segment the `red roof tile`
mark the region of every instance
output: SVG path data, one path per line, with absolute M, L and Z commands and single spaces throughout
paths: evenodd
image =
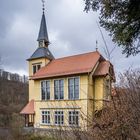
M 34 114 L 35 113 L 34 108 L 34 100 L 31 100 L 22 110 L 20 113 L 21 114 Z
M 92 52 L 78 55 L 66 57 L 53 60 L 46 66 L 41 68 L 40 70 L 31 77 L 31 79 L 35 79 L 51 77 L 60 76 L 76 74 L 86 73 L 91 72 L 100 58 L 101 56 L 99 52 L 97 50 L 96 52 Z
M 111 63 L 108 61 L 104 61 L 100 62 L 94 74 L 94 76 L 102 76 L 108 74 L 109 74 L 109 70 Z

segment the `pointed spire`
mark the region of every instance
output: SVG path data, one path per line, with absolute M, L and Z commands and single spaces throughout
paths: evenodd
M 42 1 L 42 8 L 43 12 L 41 21 L 40 28 L 37 41 L 38 41 L 39 45 L 38 47 L 29 59 L 26 60 L 30 61 L 36 59 L 44 58 L 50 60 L 50 61 L 54 59 L 55 59 L 51 52 L 50 51 L 48 47 L 49 43 L 48 35 L 47 30 L 45 15 L 45 4 L 44 6 L 45 1 L 43 0 Z
M 44 42 L 45 44 L 49 45 L 49 41 L 47 29 L 46 23 L 45 14 L 44 13 L 45 9 L 44 2 L 46 2 L 42 0 L 43 6 L 42 10 L 43 8 L 43 12 L 41 21 L 39 33 L 37 41 L 40 43 L 40 42 Z

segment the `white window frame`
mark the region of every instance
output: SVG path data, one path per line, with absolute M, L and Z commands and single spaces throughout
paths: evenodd
M 46 110 L 42 110 L 41 113 L 41 124 L 45 124 L 50 125 L 51 123 L 51 116 L 50 111 Z M 43 118 L 44 115 L 44 120 Z
M 70 110 L 72 111 L 68 111 L 68 120 L 69 126 L 79 126 L 79 118 L 80 114 L 79 116 L 79 111 L 75 110 Z M 78 116 L 78 120 L 76 122 L 76 120 Z M 70 118 L 71 116 L 71 120 L 70 122 Z M 78 122 L 78 123 L 77 124 L 77 122 Z
M 35 63 L 37 64 L 32 64 L 32 71 L 34 75 L 41 67 L 41 63 Z M 34 68 L 35 66 L 35 70 L 34 72 Z M 38 68 L 38 66 L 39 66 L 39 67 Z
M 68 80 L 68 99 L 71 100 L 76 100 L 80 99 L 80 80 L 80 76 L 76 76 L 74 77 L 69 77 Z M 74 98 L 75 94 L 74 89 L 74 82 L 73 85 L 73 98 L 70 98 L 69 95 L 69 79 L 76 79 L 74 78 L 78 78 L 79 82 L 78 80 L 79 84 L 78 87 L 79 85 L 79 90 L 78 88 L 79 92 L 78 90 L 79 94 L 78 96 L 79 96 L 78 98 Z
M 60 100 L 64 100 L 64 85 L 65 80 L 64 79 L 58 79 L 54 79 L 54 100 Z M 61 99 L 59 98 L 61 97 L 60 94 L 60 86 L 58 84 L 58 90 L 57 88 L 58 92 L 58 99 L 55 98 L 55 81 L 59 81 L 60 82 L 62 80 L 63 82 L 63 87 L 62 85 L 63 89 L 63 98 Z
M 59 111 L 61 110 L 57 111 L 54 111 L 54 124 L 57 125 L 64 125 L 64 111 Z M 60 121 L 59 119 L 60 116 Z M 60 112 L 60 113 L 59 114 L 59 112 Z
M 50 96 L 51 96 L 50 90 L 51 88 L 50 89 L 51 81 L 49 80 L 44 80 L 40 82 L 41 88 L 41 100 L 44 101 L 45 100 L 50 100 L 50 99 L 51 97 Z M 45 94 L 45 99 L 42 99 L 42 82 L 45 82 L 45 88 L 44 86 L 45 90 L 45 92 L 44 90 Z M 49 89 L 49 97 L 50 97 L 49 99 L 47 99 L 47 89 Z M 49 82 L 49 87 L 47 87 L 46 82 Z

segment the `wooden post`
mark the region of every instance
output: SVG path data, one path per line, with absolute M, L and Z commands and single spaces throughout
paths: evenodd
M 27 127 L 29 127 L 29 113 L 27 116 Z
M 25 119 L 25 128 L 26 126 L 26 114 L 24 115 Z
M 34 113 L 33 115 L 33 127 L 34 125 Z
M 25 127 L 35 126 L 34 125 L 34 114 L 26 114 L 24 115 L 25 121 Z

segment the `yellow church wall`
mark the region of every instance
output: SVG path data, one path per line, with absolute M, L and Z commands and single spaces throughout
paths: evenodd
M 61 79 L 65 80 L 64 81 L 64 99 L 67 100 L 68 98 L 68 78 L 72 78 L 70 77 L 62 77 L 60 78 L 51 79 L 35 80 L 29 80 L 29 95 L 30 99 L 39 100 L 41 100 L 41 81 L 46 80 L 50 81 L 50 100 L 54 100 L 54 80 Z M 79 99 L 85 99 L 83 100 L 87 99 L 88 83 L 88 79 L 87 75 L 81 75 L 83 76 L 78 76 L 79 77 L 79 83 L 80 81 L 79 88 L 80 93 L 79 96 L 80 96 Z M 73 77 L 77 77 L 77 76 L 73 76 Z
M 35 99 L 34 94 L 34 81 L 33 80 L 29 80 L 29 101 L 33 99 Z
M 99 62 L 97 62 L 94 68 L 90 74 L 88 76 L 88 96 L 87 94 L 88 98 L 87 96 L 88 100 L 87 105 L 88 114 L 87 119 L 88 117 L 88 126 L 90 126 L 92 122 L 93 118 L 93 116 L 95 108 L 95 104 L 94 100 L 95 96 L 94 98 L 95 91 L 95 87 L 94 89 L 95 85 L 95 82 L 93 76 L 94 73 L 99 64 Z
M 87 127 L 87 117 L 86 119 L 87 113 L 87 104 L 88 86 L 88 75 L 80 75 L 79 78 L 79 99 L 77 100 L 69 100 L 68 97 L 68 78 L 72 78 L 70 77 L 64 77 L 52 79 L 43 79 L 45 80 L 49 80 L 50 82 L 50 100 L 44 101 L 41 100 L 41 80 L 36 80 L 34 81 L 30 80 L 29 84 L 29 98 L 30 100 L 33 99 L 35 100 L 35 127 L 46 128 L 50 128 L 50 126 L 43 125 L 40 123 L 41 119 L 41 110 L 44 109 L 48 109 L 52 111 L 53 112 L 56 110 L 63 110 L 64 112 L 65 121 L 64 128 L 67 126 L 68 126 L 68 111 L 77 110 L 79 110 L 80 116 L 79 122 L 80 126 L 80 127 L 84 128 Z M 64 79 L 64 100 L 54 100 L 54 80 L 56 80 L 57 79 Z M 52 124 L 54 124 L 54 120 L 52 120 Z M 53 125 L 51 127 L 55 127 L 57 126 Z M 72 77 L 76 77 L 78 76 L 74 76 Z M 53 117 L 54 119 L 54 116 Z
M 40 128 L 60 128 L 56 126 L 58 125 L 55 125 L 54 118 L 54 112 L 57 111 L 64 111 L 64 124 L 60 126 L 64 129 L 69 129 L 68 118 L 68 111 L 74 111 L 72 110 L 79 111 L 79 127 L 85 129 L 87 128 L 87 117 L 86 119 L 87 113 L 86 115 L 87 108 L 87 104 L 86 100 L 78 100 L 74 101 L 66 100 L 68 101 L 64 100 L 66 101 L 57 101 L 53 102 L 55 101 L 38 102 L 34 103 L 36 104 L 35 110 L 36 109 L 35 123 L 35 127 Z M 41 111 L 44 110 L 50 111 L 51 115 L 51 124 L 49 125 L 45 125 L 41 123 Z
M 95 94 L 96 92 L 95 97 L 95 110 L 99 110 L 103 108 L 104 103 L 106 99 L 107 98 L 105 98 L 108 91 L 107 92 L 106 83 L 107 78 L 106 80 L 107 77 L 98 77 L 96 78 L 95 79 Z
M 88 123 L 87 121 L 88 125 L 88 126 L 92 123 L 91 120 L 92 122 L 94 107 L 94 95 L 93 97 L 94 93 L 94 87 L 93 89 L 94 85 L 94 84 L 93 80 L 92 75 L 89 75 L 88 80 L 88 97 L 87 108 L 88 112 L 87 115 L 88 113 L 87 117 Z
M 94 111 L 102 109 L 103 107 L 104 89 L 105 91 L 104 84 L 104 77 L 95 77 L 89 76 L 89 89 L 88 104 L 88 125 L 90 130 L 90 127 L 93 122 L 92 123 L 93 119 Z
M 77 110 L 78 110 L 80 114 L 79 119 L 80 128 L 83 130 L 88 128 L 88 127 L 92 122 L 93 115 L 95 110 L 99 110 L 102 109 L 103 105 L 104 94 L 106 91 L 104 84 L 105 86 L 105 78 L 103 77 L 99 77 L 93 78 L 92 75 L 84 74 L 86 75 L 79 75 L 79 99 L 77 100 L 69 100 L 68 97 L 68 78 L 72 78 L 70 77 L 64 77 L 47 79 L 39 80 L 30 80 L 29 83 L 29 100 L 34 99 L 35 101 L 35 122 L 34 126 L 37 128 L 47 128 L 51 129 L 55 128 L 61 128 L 54 124 L 54 111 L 58 110 L 60 111 L 64 111 L 64 125 L 62 125 L 63 130 L 64 129 L 71 129 L 68 124 L 68 111 Z M 64 81 L 64 99 L 62 100 L 54 100 L 54 80 L 58 80 L 56 79 L 63 79 Z M 50 100 L 44 101 L 41 100 L 41 81 L 43 81 L 44 80 L 49 80 L 50 82 Z M 43 109 L 46 110 L 50 110 L 51 116 L 51 125 L 47 125 L 41 124 L 41 112 Z M 78 77 L 76 76 L 78 75 L 74 76 L 72 77 Z
M 87 115 L 88 119 L 88 125 L 89 127 L 92 123 L 94 112 L 95 110 L 99 110 L 103 108 L 103 103 L 104 87 L 104 77 L 96 78 L 94 76 L 94 78 L 91 76 L 89 76 L 89 85 L 88 83 L 89 87 L 88 85 L 89 90 L 88 99 L 88 117 Z

